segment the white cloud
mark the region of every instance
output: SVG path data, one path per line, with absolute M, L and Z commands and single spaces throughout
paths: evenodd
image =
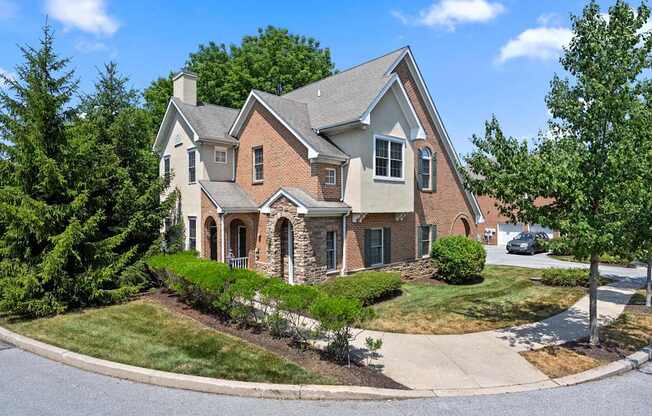
M 90 53 L 104 51 L 108 50 L 108 47 L 104 42 L 86 40 L 82 39 L 75 43 L 75 49 L 80 52 L 85 53 Z
M 457 25 L 465 23 L 483 23 L 492 20 L 497 16 L 505 11 L 505 7 L 500 3 L 487 0 L 439 0 L 428 7 L 420 11 L 417 16 L 408 16 L 398 11 L 392 11 L 392 15 L 405 24 L 412 24 L 422 26 L 434 27 L 439 26 L 445 27 L 450 30 L 454 30 Z
M 0 74 L 12 80 L 15 79 L 16 75 L 11 72 L 2 68 L 0 68 Z M 5 83 L 3 78 L 0 78 L 0 89 L 5 89 L 7 86 L 7 84 Z
M 47 0 L 47 11 L 50 16 L 63 23 L 66 28 L 76 28 L 82 31 L 95 34 L 112 35 L 118 30 L 119 24 L 115 19 L 107 14 L 105 0 Z
M 16 15 L 18 7 L 17 6 L 14 2 L 7 0 L 0 0 L 0 19 L 7 19 L 12 18 Z
M 573 37 L 573 33 L 570 29 L 561 27 L 554 28 L 542 27 L 527 30 L 523 32 L 503 46 L 497 59 L 499 63 L 503 63 L 511 59 L 520 58 L 526 58 L 544 60 L 552 59 L 559 56 L 563 47 L 568 45 Z

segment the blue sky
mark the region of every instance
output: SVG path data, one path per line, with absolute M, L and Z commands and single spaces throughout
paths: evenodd
M 96 75 L 96 69 L 109 59 L 118 62 L 121 71 L 129 76 L 134 87 L 142 90 L 154 79 L 182 66 L 189 52 L 196 50 L 198 44 L 210 41 L 237 43 L 244 34 L 254 34 L 257 28 L 270 24 L 287 28 L 294 33 L 313 36 L 330 49 L 337 69 L 343 69 L 405 45 L 410 45 L 458 152 L 464 154 L 471 150 L 470 136 L 475 133 L 483 133 L 483 122 L 495 112 L 508 134 L 520 137 L 531 137 L 546 126 L 548 114 L 543 101 L 553 74 L 562 72 L 558 62 L 560 48 L 569 38 L 569 14 L 580 12 L 585 2 L 580 0 L 468 0 L 370 1 L 366 2 L 309 0 L 280 2 L 239 0 L 234 1 L 66 0 L 0 0 L 0 70 L 12 74 L 21 57 L 16 45 L 36 44 L 46 13 L 57 33 L 57 49 L 62 55 L 70 57 L 80 79 L 82 91 L 89 91 Z M 600 3 L 606 9 L 613 1 L 605 1 Z

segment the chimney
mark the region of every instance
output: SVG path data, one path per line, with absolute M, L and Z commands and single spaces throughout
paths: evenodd
M 179 99 L 184 103 L 195 106 L 197 105 L 197 75 L 185 69 L 183 69 L 173 77 L 173 96 Z

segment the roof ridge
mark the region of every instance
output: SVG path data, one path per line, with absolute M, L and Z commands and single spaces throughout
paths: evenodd
M 348 72 L 362 66 L 383 58 L 395 53 L 401 50 L 408 49 L 410 45 L 406 45 L 401 47 L 374 58 L 369 59 L 363 62 L 350 67 L 346 69 L 336 73 L 310 83 L 283 94 L 283 96 L 298 91 L 325 80 Z

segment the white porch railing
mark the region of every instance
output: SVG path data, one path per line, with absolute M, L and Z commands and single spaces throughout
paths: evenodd
M 229 261 L 229 265 L 231 268 L 240 269 L 247 269 L 248 267 L 248 258 L 246 257 L 241 257 L 237 258 L 231 258 Z

